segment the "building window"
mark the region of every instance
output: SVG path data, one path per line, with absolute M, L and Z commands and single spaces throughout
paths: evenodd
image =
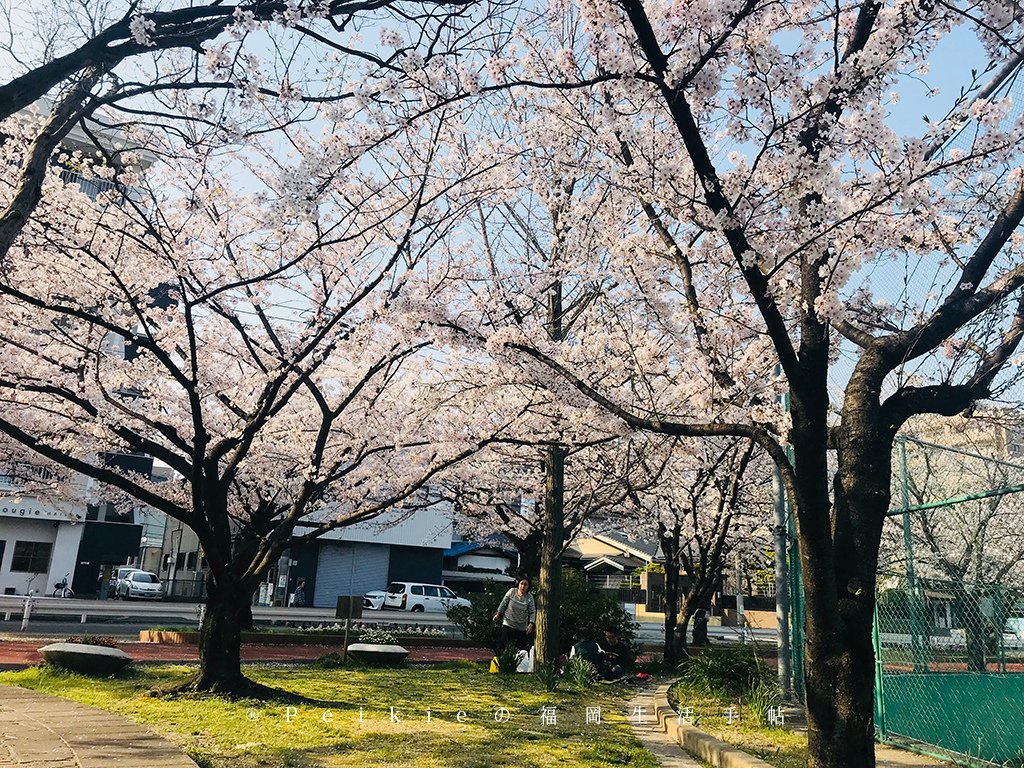
M 49 568 L 53 544 L 49 542 L 36 542 L 16 541 L 14 545 L 10 570 L 13 572 L 46 573 Z
M 1007 429 L 1007 451 L 1010 456 L 1020 456 L 1024 451 L 1024 432 L 1016 429 Z
M 186 570 L 196 570 L 197 552 L 189 552 L 187 556 Z
M 180 570 L 184 570 L 185 566 L 186 556 L 186 552 L 179 552 L 176 556 L 175 567 L 176 571 Z

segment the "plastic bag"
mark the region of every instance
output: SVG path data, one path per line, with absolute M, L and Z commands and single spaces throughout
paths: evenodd
M 515 670 L 519 673 L 533 673 L 535 661 L 534 649 L 532 646 L 528 651 L 520 651 L 518 657 L 517 669 Z

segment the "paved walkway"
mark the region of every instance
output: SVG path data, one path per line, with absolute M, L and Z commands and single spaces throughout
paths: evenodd
M 655 686 L 640 693 L 629 703 L 627 711 L 631 713 L 630 720 L 634 733 L 645 749 L 652 753 L 662 768 L 701 768 L 701 764 L 689 756 L 678 743 L 672 740 L 665 732 L 660 729 L 653 715 L 655 711 Z M 637 711 L 637 706 L 644 715 L 642 723 L 638 724 L 632 714 Z
M 340 645 L 313 644 L 307 645 L 269 645 L 247 644 L 242 646 L 242 659 L 246 662 L 303 662 L 315 660 L 329 653 L 340 652 Z M 135 660 L 144 662 L 193 663 L 198 661 L 198 647 L 190 645 L 174 645 L 154 643 L 124 642 L 117 646 Z M 42 660 L 36 649 L 56 640 L 20 641 L 0 640 L 0 669 L 14 669 L 39 664 Z M 415 662 L 444 661 L 487 661 L 494 655 L 489 649 L 473 648 L 451 648 L 415 647 L 410 649 L 409 660 Z
M 0 686 L 0 767 L 37 768 L 196 768 L 196 764 L 170 742 L 139 725 L 112 713 L 59 698 L 20 688 Z

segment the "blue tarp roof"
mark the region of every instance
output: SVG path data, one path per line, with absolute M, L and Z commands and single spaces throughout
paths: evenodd
M 512 551 L 505 543 L 491 539 L 487 539 L 482 541 L 468 541 L 455 543 L 443 553 L 443 557 L 455 557 L 481 549 L 490 548 L 506 553 L 511 553 Z

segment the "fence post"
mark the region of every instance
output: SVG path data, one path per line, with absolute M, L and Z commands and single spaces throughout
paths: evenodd
M 900 469 L 903 534 L 905 550 L 906 574 L 910 596 L 909 605 L 909 624 L 913 662 L 915 672 L 927 671 L 927 657 L 924 649 L 926 628 L 921 615 L 924 604 L 923 596 L 920 592 L 916 577 L 914 565 L 912 532 L 909 509 L 910 506 L 906 438 L 899 438 Z
M 875 723 L 881 740 L 885 739 L 887 735 L 885 716 L 884 677 L 884 662 L 880 637 L 878 610 L 876 603 L 873 618 L 873 631 L 872 636 L 874 649 L 876 670 L 875 671 Z
M 22 632 L 27 629 L 31 612 L 33 605 L 33 601 L 31 595 L 27 595 L 25 599 L 21 628 Z
M 999 645 L 999 671 L 1003 673 L 1007 672 L 1006 665 L 1006 652 L 1004 638 L 1005 623 L 1003 602 L 1001 585 L 996 584 L 993 602 L 993 617 Z

